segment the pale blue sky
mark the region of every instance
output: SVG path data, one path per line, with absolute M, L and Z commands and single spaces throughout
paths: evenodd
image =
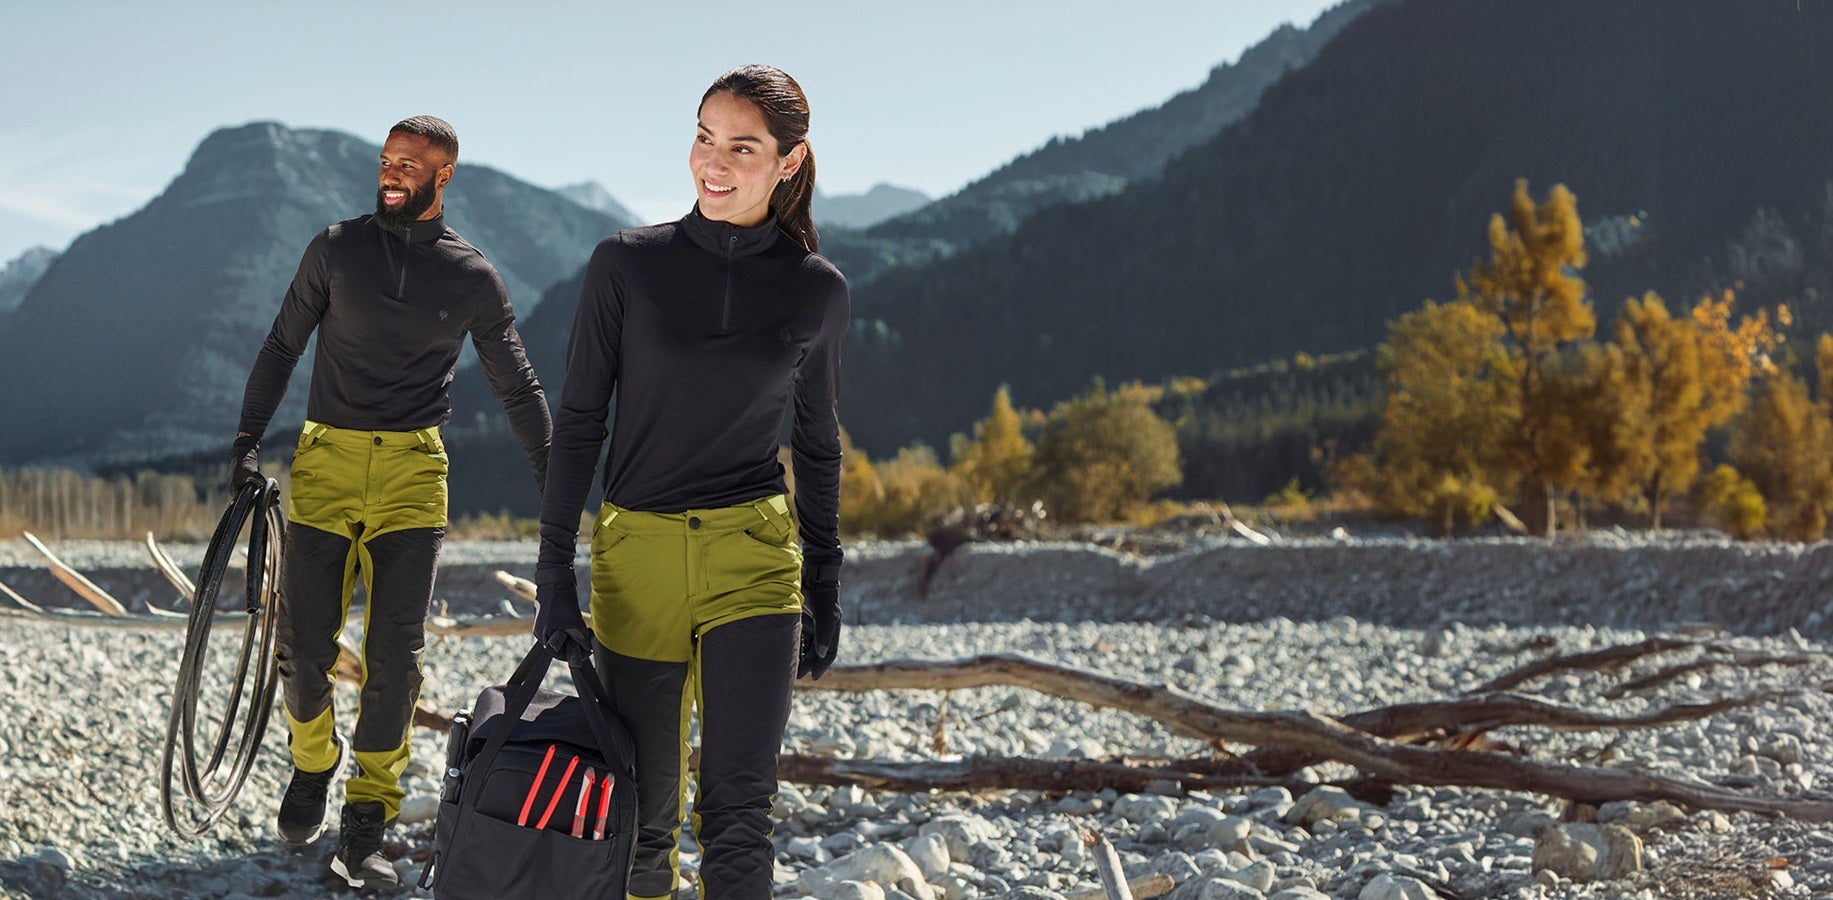
M 932 0 L 894 5 L 866 2 L 464 2 L 205 2 L 197 0 L 0 0 L 0 264 L 33 243 L 62 247 L 76 234 L 139 208 L 176 175 L 197 143 L 214 128 L 261 119 L 344 130 L 378 141 L 393 121 L 423 111 L 450 119 L 460 132 L 463 162 L 482 162 L 547 187 L 595 179 L 645 220 L 673 218 L 693 202 L 685 163 L 699 94 L 717 73 L 742 62 L 768 62 L 794 74 L 810 97 L 820 184 L 827 193 L 857 193 L 882 180 L 942 196 L 1056 135 L 1072 135 L 1157 103 L 1201 80 L 1283 22 L 1306 26 L 1335 0 Z

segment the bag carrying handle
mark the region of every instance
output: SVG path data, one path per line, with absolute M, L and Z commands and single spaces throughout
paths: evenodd
M 505 684 L 512 690 L 489 738 L 467 767 L 479 772 L 486 771 L 531 703 L 555 659 L 553 652 L 544 642 L 536 641 Z M 601 686 L 590 657 L 568 662 L 575 687 L 584 707 L 587 724 L 601 749 L 620 748 L 620 742 L 615 741 L 602 703 Z M 482 789 L 482 778 L 467 778 L 462 786 L 453 827 L 454 835 Z M 616 776 L 632 783 L 632 776 L 623 759 L 609 758 L 605 762 Z M 424 888 L 432 886 L 432 877 L 437 859 L 436 854 L 423 870 L 419 885 Z
M 486 771 L 535 696 L 555 658 L 551 649 L 537 640 L 504 686 L 515 689 L 508 695 L 506 706 L 485 745 L 466 767 Z M 604 710 L 600 684 L 594 667 L 588 658 L 569 663 L 575 687 L 584 707 L 587 724 L 601 748 L 611 749 L 619 747 L 620 743 L 612 739 L 612 732 Z M 481 790 L 481 779 L 468 779 L 461 792 L 460 811 L 472 804 Z M 616 776 L 628 779 L 630 774 L 620 759 L 607 759 L 607 765 L 616 769 Z

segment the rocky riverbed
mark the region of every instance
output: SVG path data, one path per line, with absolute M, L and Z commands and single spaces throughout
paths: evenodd
M 1562 542 L 1303 539 L 1266 546 L 1200 539 L 1144 556 L 1075 544 L 967 545 L 938 564 L 924 544 L 878 543 L 849 548 L 843 663 L 1011 652 L 1183 690 L 1222 706 L 1341 714 L 1390 703 L 1447 698 L 1538 656 L 1631 642 L 1656 633 L 1714 634 L 1731 650 L 1796 659 L 1791 665 L 1713 666 L 1613 700 L 1605 689 L 1649 670 L 1701 656 L 1694 649 L 1647 658 L 1624 671 L 1559 673 L 1524 684 L 1526 694 L 1621 715 L 1767 689 L 1778 699 L 1687 723 L 1625 733 L 1509 728 L 1494 735 L 1535 759 L 1623 767 L 1789 799 L 1826 799 L 1833 777 L 1826 649 L 1833 548 L 1731 543 L 1709 535 L 1642 536 L 1607 533 Z M 1833 828 L 1820 823 L 1647 804 L 1606 805 L 1581 826 L 1559 824 L 1564 804 L 1541 796 L 1480 789 L 1402 787 L 1384 804 L 1309 785 L 1349 778 L 1351 769 L 1327 764 L 1307 769 L 1293 786 L 1196 794 L 1002 791 L 908 794 L 787 784 L 778 801 L 779 897 L 1074 897 L 1099 887 L 1084 833 L 1100 833 L 1116 848 L 1128 878 L 1168 875 L 1178 899 L 1271 897 L 1833 896 Z M 160 821 L 157 772 L 182 633 L 74 624 L 51 617 L 0 616 L 0 890 L 11 896 L 273 897 L 341 894 L 325 873 L 333 835 L 307 854 L 287 852 L 271 837 L 271 820 L 288 771 L 278 724 L 235 809 L 203 839 L 177 839 Z M 1208 748 L 1153 721 L 1009 687 L 954 691 L 798 692 L 785 749 L 811 755 L 914 761 L 974 755 L 1078 758 L 1199 756 Z M 530 569 L 533 545 L 456 543 L 448 547 L 438 593 L 448 613 L 469 617 L 504 614 L 507 595 L 490 573 Z M 426 698 L 445 710 L 467 705 L 480 685 L 503 679 L 527 645 L 521 638 L 438 639 L 428 648 Z M 133 609 L 174 604 L 138 545 L 75 542 L 53 548 Z M 429 841 L 442 735 L 417 729 L 405 809 L 389 848 L 410 880 Z M 46 607 L 82 608 L 21 543 L 0 541 L 0 581 Z M 200 548 L 171 547 L 182 566 L 196 567 Z M 215 654 L 211 676 L 223 680 L 231 660 Z M 354 708 L 353 690 L 339 686 L 340 713 Z

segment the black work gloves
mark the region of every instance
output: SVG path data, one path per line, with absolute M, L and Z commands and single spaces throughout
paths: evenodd
M 556 657 L 572 662 L 584 661 L 590 657 L 593 638 L 586 626 L 579 606 L 576 576 L 572 568 L 551 573 L 538 573 L 536 595 L 538 608 L 533 627 L 534 636 L 549 648 Z
M 838 640 L 841 628 L 841 611 L 838 594 L 840 567 L 836 565 L 824 566 L 809 565 L 804 567 L 802 584 L 803 602 L 800 654 L 796 678 L 810 676 L 817 681 L 836 660 Z
M 253 435 L 239 434 L 234 440 L 230 454 L 230 472 L 228 482 L 228 488 L 231 493 L 238 491 L 245 482 L 263 480 L 258 464 L 259 438 Z

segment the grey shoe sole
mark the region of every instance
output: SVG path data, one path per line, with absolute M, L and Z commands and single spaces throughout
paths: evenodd
M 342 858 L 333 856 L 330 868 L 336 874 L 345 880 L 350 887 L 361 890 L 398 889 L 402 884 L 391 867 L 386 877 L 379 876 L 369 877 L 354 875 L 347 869 Z
M 289 849 L 303 849 L 315 844 L 328 828 L 326 823 L 322 822 L 314 828 L 289 832 L 287 826 L 277 824 L 276 829 L 279 838 Z

